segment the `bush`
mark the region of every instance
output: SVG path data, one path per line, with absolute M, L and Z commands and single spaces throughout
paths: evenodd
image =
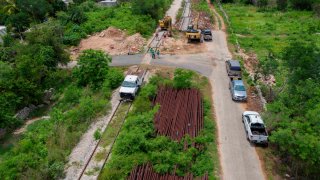
M 79 7 L 75 6 L 76 7 L 72 7 L 68 12 L 69 18 L 68 20 L 74 23 L 79 25 L 80 24 L 84 23 L 87 19 L 87 17 L 83 10 Z
M 109 83 L 110 87 L 110 88 L 114 89 L 118 87 L 122 82 L 124 80 L 124 76 L 122 71 L 114 68 L 108 71 L 107 78 L 110 84 Z
M 101 89 L 102 93 L 105 98 L 110 98 L 111 96 L 111 90 L 110 83 L 108 79 L 106 79 L 103 83 Z
M 94 132 L 94 138 L 95 140 L 99 140 L 101 137 L 101 131 L 102 130 L 98 129 Z
M 174 77 L 173 81 L 174 87 L 179 89 L 184 88 L 190 88 L 192 85 L 192 81 L 193 73 L 190 71 L 185 70 L 181 69 L 176 69 L 174 73 Z
M 111 62 L 111 57 L 100 50 L 95 50 L 89 49 L 91 50 L 86 50 L 82 52 L 78 59 L 78 65 L 75 69 L 74 67 L 73 74 L 76 78 L 79 86 L 86 86 L 88 85 L 95 89 L 99 88 L 107 77 L 108 72 L 109 68 L 109 62 Z
M 75 105 L 79 103 L 80 98 L 82 95 L 82 90 L 78 88 L 78 87 L 74 85 L 69 85 L 71 86 L 67 87 L 64 93 L 63 98 L 59 103 L 59 107 L 63 110 L 67 110 L 71 108 Z

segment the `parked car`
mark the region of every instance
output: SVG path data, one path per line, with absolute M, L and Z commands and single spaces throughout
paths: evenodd
M 268 134 L 266 130 L 266 128 L 262 119 L 259 113 L 252 111 L 245 111 L 242 115 L 242 121 L 243 121 L 246 132 L 247 138 L 250 142 L 254 143 L 263 144 L 268 144 Z
M 241 68 L 240 64 L 238 60 L 227 60 L 226 63 L 226 67 L 227 73 L 230 78 L 241 78 Z
M 204 35 L 203 36 L 204 40 L 212 40 L 212 33 L 210 29 L 205 29 L 200 32 Z
M 247 99 L 247 94 L 246 89 L 244 85 L 242 80 L 230 80 L 229 87 L 231 94 L 233 100 L 238 101 L 246 101 Z

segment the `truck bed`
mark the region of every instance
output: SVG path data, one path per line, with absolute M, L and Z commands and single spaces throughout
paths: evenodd
M 260 135 L 267 136 L 267 133 L 265 129 L 257 128 L 251 128 L 251 131 L 252 135 Z
M 127 75 L 136 75 L 140 78 L 139 79 L 143 78 L 146 72 L 146 70 L 138 68 L 138 69 L 131 71 L 129 70 L 127 73 Z

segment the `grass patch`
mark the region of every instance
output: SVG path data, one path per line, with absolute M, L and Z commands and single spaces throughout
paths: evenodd
M 300 38 L 299 35 L 308 36 L 317 41 L 317 45 L 320 46 L 320 36 L 317 34 L 320 27 L 320 22 L 318 18 L 314 17 L 313 13 L 309 11 L 289 11 L 285 12 L 279 11 L 258 11 L 257 7 L 240 4 L 223 4 L 224 9 L 228 15 L 231 22 L 234 33 L 240 35 L 239 37 L 229 36 L 229 41 L 233 44 L 235 44 L 235 38 L 237 38 L 241 47 L 250 52 L 250 51 L 256 53 L 260 58 L 266 56 L 269 50 L 277 54 L 281 54 L 283 50 L 288 44 L 291 38 Z
M 122 123 L 127 111 L 130 104 L 128 103 L 123 103 L 119 108 L 115 115 L 111 121 L 108 125 L 102 136 L 100 143 L 103 148 L 104 146 L 104 148 L 108 146 L 113 142 L 117 135 L 117 134 L 121 127 Z

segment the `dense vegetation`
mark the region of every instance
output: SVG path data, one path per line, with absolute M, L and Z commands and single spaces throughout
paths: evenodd
M 240 2 L 246 4 L 252 4 L 257 6 L 262 9 L 276 8 L 279 10 L 286 10 L 290 9 L 303 10 L 312 10 L 312 9 L 316 12 L 314 13 L 318 13 L 320 2 L 319 0 L 275 0 L 221 0 L 222 3 L 229 3 Z
M 143 87 L 139 95 L 134 103 L 134 109 L 129 114 L 122 130 L 115 144 L 110 161 L 100 175 L 99 179 L 125 179 L 135 166 L 151 161 L 156 172 L 160 173 L 175 172 L 179 175 L 183 175 L 189 172 L 196 176 L 201 176 L 208 172 L 211 179 L 215 179 L 214 171 L 218 166 L 217 161 L 213 162 L 217 154 L 214 139 L 214 124 L 211 115 L 211 111 L 210 102 L 205 100 L 204 105 L 205 109 L 204 128 L 201 134 L 194 139 L 190 139 L 187 135 L 181 142 L 174 141 L 164 136 L 156 136 L 153 123 L 154 114 L 157 112 L 158 106 L 152 107 L 150 101 L 156 93 L 157 86 L 160 84 L 165 84 L 169 86 L 173 86 L 179 88 L 185 88 L 195 85 L 191 80 L 195 80 L 195 74 L 191 72 L 178 69 L 175 73 L 175 78 L 171 80 L 158 75 L 151 78 L 150 83 Z M 191 146 L 192 141 L 203 145 L 203 148 L 198 149 Z M 201 78 L 201 86 L 208 86 L 206 79 Z M 184 149 L 184 142 L 187 141 L 189 145 L 188 149 Z M 186 85 L 181 86 L 182 83 Z
M 0 74 L 0 114 L 0 128 L 12 128 L 19 124 L 19 120 L 12 118 L 16 110 L 32 103 L 37 104 L 42 103 L 43 93 L 45 89 L 56 88 L 60 81 L 61 85 L 66 77 L 67 78 L 64 72 L 57 68 L 58 63 L 66 63 L 69 59 L 68 55 L 65 51 L 61 36 L 63 32 L 61 26 L 53 22 L 48 22 L 48 23 L 35 26 L 32 32 L 27 33 L 25 43 L 20 43 L 8 36 L 4 38 L 4 47 L 0 47 L 0 65 L 1 69 Z
M 112 59 L 106 55 L 101 51 L 86 50 L 79 58 L 79 66 L 71 72 L 63 70 L 64 78 L 60 80 L 65 87 L 63 90 L 55 95 L 56 103 L 50 113 L 50 119 L 39 121 L 29 126 L 27 131 L 22 137 L 20 141 L 10 150 L 1 156 L 0 173 L 0 177 L 7 179 L 19 179 L 23 178 L 30 179 L 57 179 L 63 176 L 64 165 L 68 156 L 72 149 L 78 142 L 81 136 L 87 129 L 94 118 L 105 113 L 111 93 L 113 87 L 117 87 L 123 80 L 123 72 L 116 69 L 108 69 L 108 63 Z M 89 71 L 94 69 L 96 71 Z
M 319 101 L 320 95 L 319 72 L 320 58 L 320 35 L 319 37 L 320 23 L 319 18 L 311 11 L 298 11 L 294 10 L 280 11 L 276 9 L 261 10 L 260 8 L 241 4 L 224 4 L 223 6 L 229 16 L 231 23 L 231 27 L 235 34 L 231 35 L 230 40 L 233 44 L 237 38 L 242 48 L 250 52 L 257 53 L 259 60 L 260 66 L 266 66 L 257 70 L 260 73 L 264 73 L 276 75 L 276 83 L 272 88 L 274 98 L 268 105 L 264 116 L 270 132 L 270 139 L 272 152 L 279 157 L 283 163 L 277 165 L 279 169 L 285 169 L 287 173 L 299 178 L 316 179 L 320 176 L 319 172 L 320 162 L 320 136 Z
M 94 1 L 88 0 L 82 0 L 74 1 L 76 4 L 70 4 L 67 8 L 61 0 L 41 0 L 36 2 L 31 0 L 24 1 L 20 0 L 0 0 L 0 24 L 5 24 L 8 28 L 9 35 L 4 38 L 4 44 L 0 46 L 0 66 L 1 70 L 0 83 L 0 129 L 4 128 L 9 130 L 21 124 L 21 121 L 13 117 L 16 111 L 30 104 L 41 105 L 44 90 L 51 88 L 59 88 L 61 80 L 65 74 L 56 66 L 60 63 L 65 63 L 69 61 L 69 55 L 65 50 L 65 45 L 77 45 L 81 39 L 92 33 L 103 30 L 110 26 L 114 26 L 125 30 L 130 34 L 138 32 L 145 36 L 150 35 L 156 25 L 156 20 L 164 14 L 165 10 L 169 7 L 171 0 L 163 1 L 149 1 L 141 6 L 136 5 L 141 1 L 125 2 L 117 7 L 105 7 L 97 6 Z M 161 9 L 156 15 L 151 13 L 149 7 L 158 7 Z M 140 8 L 140 12 L 134 12 L 132 8 Z M 22 44 L 16 39 L 23 40 Z
M 319 46 L 320 44 L 320 38 L 317 33 L 320 28 L 320 23 L 318 18 L 314 17 L 312 12 L 308 11 L 292 11 L 284 12 L 276 11 L 258 12 L 256 7 L 240 5 L 235 6 L 227 3 L 224 7 L 229 16 L 232 23 L 232 27 L 236 35 L 232 36 L 231 40 L 234 44 L 236 38 L 239 40 L 240 46 L 248 50 L 254 51 L 260 57 L 266 56 L 270 50 L 271 51 L 278 54 L 282 52 L 292 38 L 301 38 L 303 39 L 309 37 L 316 40 Z

